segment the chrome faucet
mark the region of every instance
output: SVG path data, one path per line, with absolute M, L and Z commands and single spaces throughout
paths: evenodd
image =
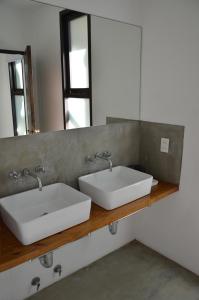
M 111 158 L 111 153 L 109 151 L 105 151 L 100 153 L 98 151 L 95 155 L 96 160 L 97 159 L 102 159 L 108 161 L 109 165 L 109 169 L 112 173 L 112 170 L 113 164 Z
M 29 169 L 26 168 L 22 170 L 22 176 L 27 177 L 25 176 L 29 176 L 37 180 L 38 185 L 39 189 L 39 191 L 42 191 L 42 182 L 39 176 L 38 176 L 34 173 L 29 170 Z
M 13 179 L 17 182 L 20 178 L 29 176 L 33 178 L 37 181 L 38 185 L 39 191 L 42 191 L 43 186 L 42 183 L 41 179 L 36 173 L 46 172 L 43 166 L 38 166 L 34 168 L 34 172 L 27 168 L 26 168 L 21 171 L 17 172 L 18 171 L 13 171 L 9 173 L 9 177 Z
M 9 174 L 9 178 L 13 179 L 17 182 L 20 178 L 21 176 L 21 172 L 18 172 L 15 170 L 11 171 Z

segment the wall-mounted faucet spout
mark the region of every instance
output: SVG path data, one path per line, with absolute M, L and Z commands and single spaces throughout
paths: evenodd
M 22 176 L 29 176 L 35 179 L 36 179 L 37 183 L 38 183 L 39 191 L 43 191 L 42 190 L 43 187 L 42 182 L 39 176 L 38 176 L 34 173 L 32 172 L 28 169 L 24 169 L 22 172 Z
M 109 165 L 109 169 L 112 173 L 112 170 L 113 164 L 111 158 L 111 153 L 107 151 L 100 153 L 96 153 L 95 156 L 95 158 L 100 159 L 102 159 L 108 161 Z
M 33 170 L 34 170 L 34 172 L 27 168 L 24 169 L 19 171 L 12 170 L 8 175 L 10 176 L 8 177 L 15 180 L 15 182 L 18 182 L 18 180 L 23 178 L 29 176 L 33 178 L 37 181 L 38 185 L 39 191 L 42 191 L 43 186 L 42 183 L 41 178 L 36 174 L 39 173 L 45 173 L 45 169 L 44 167 L 39 165 L 40 166 L 36 166 Z
M 107 160 L 109 163 L 109 168 L 112 173 L 112 170 L 113 164 L 111 159 L 109 158 L 107 158 Z

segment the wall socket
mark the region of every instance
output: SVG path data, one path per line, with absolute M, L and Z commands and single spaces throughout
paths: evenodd
M 161 140 L 160 151 L 164 153 L 168 153 L 169 151 L 169 142 L 170 142 L 168 138 L 161 138 Z

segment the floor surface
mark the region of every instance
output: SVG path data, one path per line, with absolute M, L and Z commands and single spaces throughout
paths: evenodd
M 195 275 L 166 258 L 162 256 L 138 242 L 135 241 L 99 260 L 87 267 L 80 270 L 38 293 L 28 300 L 119 300 L 199 300 L 199 278 Z

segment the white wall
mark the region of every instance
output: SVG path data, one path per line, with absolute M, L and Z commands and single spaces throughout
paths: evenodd
M 166 200 L 162 201 L 140 215 L 136 217 L 136 237 L 148 245 L 196 273 L 199 274 L 199 219 L 198 215 L 199 211 L 198 190 L 199 150 L 198 134 L 199 126 L 199 27 L 199 2 L 196 0 L 143 0 L 143 57 L 142 80 L 142 119 L 145 120 L 170 123 L 175 124 L 181 124 L 186 126 L 185 132 L 184 149 L 180 192 Z
M 92 14 L 95 15 L 114 19 L 126 22 L 133 24 L 140 25 L 141 19 L 140 20 L 141 10 L 141 0 L 99 0 L 101 1 L 95 0 L 44 0 L 41 2 L 45 3 L 54 4 L 66 8 Z
M 0 12 L 0 49 L 15 50 L 24 51 L 26 44 L 24 41 L 22 20 L 22 16 L 20 10 L 14 10 L 9 7 L 5 2 L 2 2 Z M 3 85 L 5 87 L 0 86 L 0 109 L 0 137 L 7 137 L 14 136 L 12 116 L 11 106 L 10 93 L 8 67 L 6 68 L 7 72 L 3 70 L 1 65 L 0 69 L 1 75 L 0 81 L 1 79 L 0 85 L 2 85 L 2 80 L 5 81 Z M 3 116 L 6 116 L 6 120 L 4 120 Z M 9 97 L 8 94 L 8 89 L 9 91 Z
M 93 125 L 101 125 L 106 124 L 106 116 L 125 118 L 128 119 L 140 119 L 140 66 L 141 44 L 141 28 L 120 22 L 102 18 L 101 17 L 91 16 L 91 48 L 92 70 L 92 89 Z
M 60 9 L 50 6 L 38 4 L 28 9 L 23 21 L 25 25 L 24 34 L 26 42 L 30 44 L 32 49 L 33 70 L 34 82 L 34 89 L 37 100 L 40 128 L 41 132 L 60 130 L 64 130 L 63 111 L 62 89 L 60 44 L 60 36 L 59 13 Z
M 24 4 L 19 5 L 9 2 L 11 4 L 1 3 L 0 16 L 0 28 L 4 28 L 0 32 L 0 49 L 15 50 L 24 51 L 27 45 L 31 45 L 32 50 L 34 94 L 35 98 L 36 122 L 36 128 L 41 127 L 41 131 L 63 130 L 63 115 L 62 92 L 61 69 L 60 46 L 59 13 L 60 9 L 50 6 L 35 4 L 36 3 L 26 5 Z
M 12 111 L 11 100 L 10 89 L 10 85 L 8 65 L 8 59 L 6 54 L 0 54 L 0 138 L 8 137 L 12 137 L 14 134 L 13 126 Z
M 0 34 L 0 49 L 18 50 L 22 51 L 24 50 L 26 45 L 24 42 L 23 36 L 22 32 L 23 28 L 21 21 L 21 12 L 16 9 L 14 12 L 9 6 L 7 6 L 6 1 L 1 3 L 0 16 L 0 29 L 1 27 Z
M 26 7 L 14 5 L 14 3 L 6 3 L 6 1 L 1 3 L 0 4 L 0 29 L 1 27 L 0 34 L 0 49 L 12 50 L 25 51 L 25 49 L 28 43 L 29 39 L 30 38 L 28 33 L 29 29 L 29 21 L 28 23 L 24 23 L 27 12 L 27 8 Z M 39 121 L 37 115 L 37 98 L 36 100 L 36 122 L 37 128 Z M 27 36 L 29 37 L 27 40 Z M 14 131 L 13 134 L 14 136 Z

